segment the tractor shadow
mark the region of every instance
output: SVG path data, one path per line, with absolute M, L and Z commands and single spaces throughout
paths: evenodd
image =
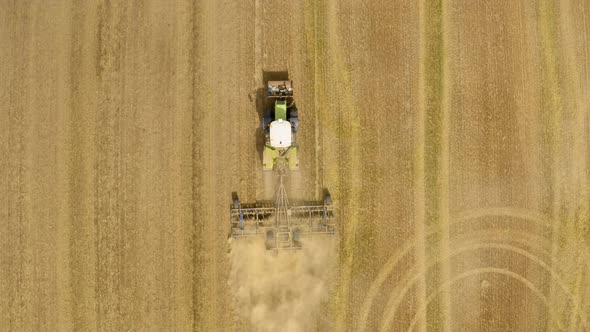
M 264 144 L 265 144 L 265 138 L 264 131 L 262 128 L 262 124 L 263 116 L 265 111 L 268 107 L 268 103 L 266 95 L 266 88 L 258 88 L 256 91 L 256 110 L 258 118 L 258 125 L 255 131 L 255 136 L 256 148 L 259 162 L 262 164 Z

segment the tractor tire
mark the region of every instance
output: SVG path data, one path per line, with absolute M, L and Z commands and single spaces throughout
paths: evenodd
M 328 192 L 325 196 L 324 201 L 324 205 L 331 205 L 332 201 L 331 203 L 331 196 Z
M 301 240 L 301 233 L 299 229 L 294 229 L 292 232 L 292 238 L 294 242 L 300 242 Z
M 294 132 L 297 133 L 299 125 L 299 121 L 297 117 L 291 117 L 290 122 Z
M 272 115 L 270 110 L 266 110 L 263 115 L 262 128 L 265 132 L 267 130 L 269 126 L 272 121 Z

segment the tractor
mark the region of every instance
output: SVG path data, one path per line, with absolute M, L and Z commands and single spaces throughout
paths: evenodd
M 289 170 L 299 170 L 298 147 L 296 143 L 297 133 L 299 126 L 298 110 L 293 99 L 293 94 L 292 81 L 268 81 L 267 98 L 270 102 L 271 106 L 266 109 L 263 115 L 262 126 L 265 137 L 265 143 L 263 151 L 263 171 L 272 171 L 277 165 L 279 159 L 286 160 Z
M 334 236 L 336 232 L 336 224 L 331 197 L 328 191 L 324 189 L 324 198 L 320 201 L 309 201 L 289 202 L 285 182 L 289 172 L 299 170 L 299 164 L 297 140 L 297 134 L 299 127 L 298 111 L 293 98 L 293 86 L 291 81 L 268 81 L 267 88 L 267 100 L 270 105 L 264 112 L 262 120 L 262 127 L 265 137 L 263 155 L 263 169 L 264 173 L 273 172 L 278 178 L 278 185 L 275 192 L 274 202 L 268 201 L 257 202 L 252 204 L 242 204 L 236 192 L 232 193 L 232 204 L 230 208 L 230 215 L 231 237 L 237 239 L 247 237 L 263 237 L 268 250 L 301 249 L 306 238 L 312 236 Z

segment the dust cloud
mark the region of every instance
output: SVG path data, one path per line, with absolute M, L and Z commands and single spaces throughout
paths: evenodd
M 263 240 L 230 240 L 231 251 L 230 256 L 232 266 L 229 278 L 229 285 L 234 296 L 234 309 L 239 318 L 248 320 L 254 329 L 258 331 L 283 331 L 294 332 L 311 330 L 316 323 L 321 307 L 327 300 L 330 290 L 330 282 L 333 278 L 336 265 L 336 240 L 328 237 L 307 239 L 302 250 L 284 250 L 276 254 L 265 249 Z

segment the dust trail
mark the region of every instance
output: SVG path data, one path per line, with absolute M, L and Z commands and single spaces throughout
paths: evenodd
M 275 198 L 275 194 L 277 190 L 277 183 L 276 179 L 277 177 L 275 173 L 267 171 L 263 171 L 262 174 L 262 179 L 264 186 L 264 191 L 262 194 L 262 199 L 265 200 L 272 200 Z
M 230 240 L 231 253 L 229 254 L 232 266 L 228 282 L 234 297 L 234 310 L 239 318 L 248 320 L 256 331 L 285 331 L 292 332 L 312 330 L 318 320 L 321 305 L 327 301 L 330 290 L 330 285 L 334 275 L 336 260 L 335 250 L 336 246 L 335 239 L 323 237 L 312 239 L 306 239 L 303 250 L 289 251 L 282 251 L 277 254 L 265 250 L 263 240 Z
M 298 201 L 311 196 L 308 194 L 312 191 L 305 189 L 311 189 L 303 186 L 303 177 L 300 170 L 294 172 L 290 172 L 287 180 L 288 193 L 290 201 Z

